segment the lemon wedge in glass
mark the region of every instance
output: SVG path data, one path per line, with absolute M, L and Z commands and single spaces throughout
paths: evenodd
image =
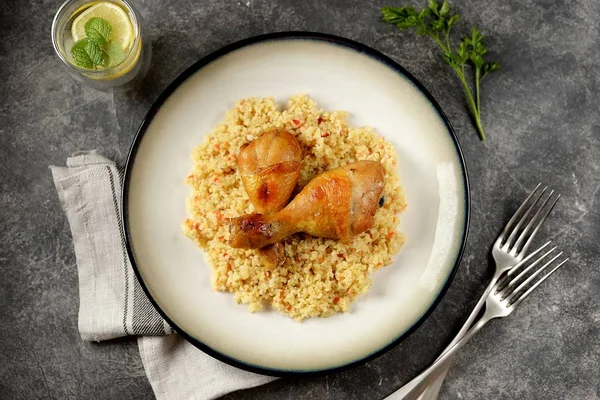
M 85 26 L 86 22 L 92 18 L 97 17 L 106 20 L 111 26 L 112 30 L 111 41 L 115 42 L 121 45 L 125 53 L 133 41 L 134 35 L 134 30 L 127 12 L 117 5 L 109 2 L 100 2 L 86 9 L 73 21 L 71 33 L 75 42 L 86 37 Z

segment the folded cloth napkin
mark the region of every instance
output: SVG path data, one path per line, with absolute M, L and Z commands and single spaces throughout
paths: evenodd
M 201 352 L 178 335 L 173 330 L 161 317 L 148 300 L 135 276 L 126 252 L 124 230 L 120 215 L 121 175 L 115 163 L 92 151 L 79 153 L 67 159 L 67 167 L 50 167 L 60 200 L 69 222 L 73 238 L 78 271 L 80 303 L 78 325 L 82 339 L 88 341 L 101 341 L 129 335 L 137 335 L 141 359 L 157 400 L 211 399 L 233 391 L 261 385 L 270 381 L 274 378 L 247 372 L 225 364 Z

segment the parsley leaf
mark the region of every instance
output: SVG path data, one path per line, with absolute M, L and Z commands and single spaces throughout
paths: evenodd
M 487 62 L 484 57 L 489 51 L 483 42 L 483 37 L 477 27 L 472 28 L 471 36 L 464 38 L 454 50 L 451 45 L 450 36 L 451 28 L 459 21 L 459 14 L 451 14 L 448 1 L 444 0 L 440 7 L 437 0 L 428 0 L 428 6 L 419 11 L 410 6 L 396 7 L 385 7 L 381 9 L 383 21 L 387 22 L 396 26 L 401 30 L 416 28 L 416 34 L 429 36 L 438 44 L 443 53 L 443 59 L 455 72 L 462 84 L 479 136 L 484 141 L 486 137 L 481 122 L 480 87 L 481 81 L 490 73 L 500 68 L 499 62 Z M 468 82 L 465 66 L 471 66 L 474 71 L 474 96 L 471 86 Z

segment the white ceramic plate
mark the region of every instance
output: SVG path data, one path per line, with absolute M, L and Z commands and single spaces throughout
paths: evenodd
M 436 102 L 414 78 L 389 58 L 361 44 L 329 35 L 294 32 L 274 34 L 248 39 L 226 47 L 201 60 L 176 79 L 154 105 L 139 130 L 128 158 L 123 194 L 123 209 L 129 253 L 137 275 L 152 302 L 167 321 L 196 346 L 215 357 L 239 367 L 267 374 L 310 373 L 346 367 L 374 357 L 405 337 L 424 319 L 443 295 L 459 261 L 467 234 L 469 202 L 467 177 L 459 146 L 450 126 Z M 399 158 L 398 170 L 407 195 L 408 209 L 401 217 L 400 229 L 407 235 L 407 242 L 392 264 L 374 273 L 372 288 L 354 303 L 350 313 L 298 323 L 274 311 L 266 311 L 250 314 L 245 305 L 236 305 L 231 294 L 214 292 L 210 285 L 211 270 L 201 250 L 181 233 L 180 224 L 186 218 L 185 199 L 190 190 L 183 182 L 193 167 L 189 152 L 223 119 L 225 113 L 238 99 L 250 96 L 273 96 L 282 103 L 296 93 L 309 94 L 324 110 L 347 110 L 350 114 L 349 123 L 355 126 L 369 125 L 395 145 Z

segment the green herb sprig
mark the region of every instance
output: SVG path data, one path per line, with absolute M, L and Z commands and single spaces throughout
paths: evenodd
M 480 87 L 483 79 L 491 72 L 498 70 L 500 66 L 499 62 L 487 62 L 483 57 L 489 51 L 483 42 L 483 37 L 477 27 L 472 28 L 471 35 L 463 39 L 454 51 L 450 39 L 450 30 L 458 21 L 460 17 L 458 14 L 451 14 L 449 3 L 445 0 L 440 7 L 436 0 L 429 0 L 427 7 L 419 11 L 410 6 L 396 7 L 383 7 L 381 10 L 384 21 L 396 26 L 401 30 L 416 28 L 416 34 L 431 37 L 443 51 L 443 57 L 446 62 L 454 71 L 461 81 L 475 124 L 481 140 L 486 138 L 481 121 Z M 468 82 L 466 66 L 473 66 L 474 76 L 475 97 Z
M 77 66 L 87 69 L 98 69 L 98 67 L 104 68 L 118 63 L 124 59 L 124 52 L 120 44 L 111 41 L 112 29 L 110 23 L 102 18 L 95 17 L 88 20 L 84 26 L 86 37 L 74 43 L 71 49 L 71 53 Z

